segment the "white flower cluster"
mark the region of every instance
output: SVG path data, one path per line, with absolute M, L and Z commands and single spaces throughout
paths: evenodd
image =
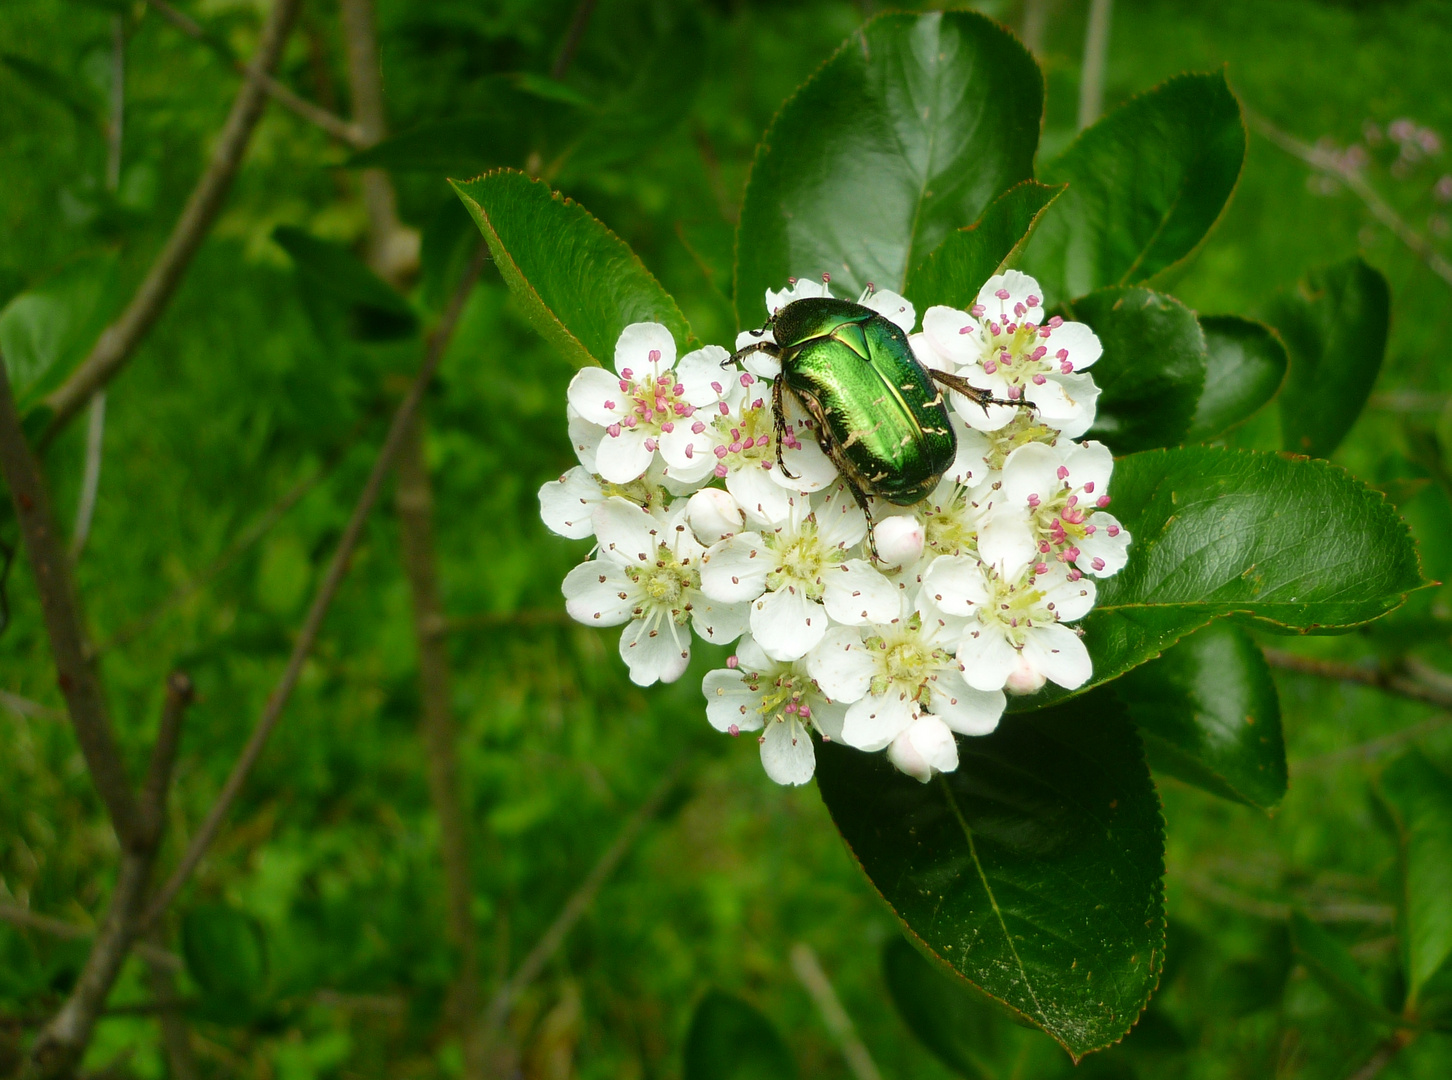
M 1093 423 L 1098 389 L 1085 370 L 1100 356 L 1101 344 L 1088 326 L 1043 316 L 1041 289 L 1028 275 L 1013 271 L 991 278 L 968 311 L 933 306 L 915 334 L 916 313 L 905 297 L 881 291 L 860 300 L 905 329 L 920 362 L 1031 408 L 979 404 L 951 394 L 959 456 L 930 497 L 907 509 L 873 501 L 878 562 L 870 560 L 867 519 L 819 443 L 812 419 L 789 392 L 779 468 L 771 393 L 779 362 L 761 350 L 734 364 L 725 348 L 711 345 L 679 357 L 670 331 L 654 322 L 628 325 L 617 342 L 614 374 L 598 367 L 579 371 L 568 389 L 570 431 L 580 465 L 540 489 L 541 517 L 559 535 L 596 540 L 592 556 L 565 577 L 568 613 L 588 625 L 623 626 L 619 651 L 639 685 L 678 679 L 689 665 L 692 631 L 710 643 L 739 642 L 734 656 L 703 679 L 709 722 L 726 733 L 758 732 L 764 768 L 780 784 L 802 784 L 815 772 L 811 731 L 866 751 L 886 749 L 895 766 L 923 781 L 958 766 L 955 737 L 994 731 L 1010 694 L 1033 693 L 1049 681 L 1073 690 L 1090 678 L 1091 662 L 1073 622 L 1087 614 L 1095 600 L 1094 580 L 1124 566 L 1130 537 L 1106 509 L 1113 458 L 1099 442 L 1075 442 Z M 769 312 L 803 297 L 829 295 L 825 279 L 766 294 Z M 764 338 L 747 331 L 737 348 Z

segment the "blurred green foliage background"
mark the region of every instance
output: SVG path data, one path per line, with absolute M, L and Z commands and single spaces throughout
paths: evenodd
M 536 489 L 573 463 L 563 414 L 570 369 L 529 331 L 492 267 L 485 268 L 427 403 L 438 538 L 486 992 L 518 965 L 632 812 L 679 762 L 686 778 L 511 1017 L 526 1077 L 678 1077 L 693 1004 L 712 986 L 746 997 L 776 1025 L 803 1076 L 849 1076 L 841 1051 L 788 961 L 795 942 L 812 947 L 884 1077 L 950 1076 L 903 1024 L 886 993 L 881 951 L 899 932 L 842 845 L 815 791 L 778 789 L 762 775 L 753 744 L 722 739 L 705 724 L 698 676 L 718 658 L 705 648 L 681 683 L 642 691 L 628 683 L 611 636 L 562 622 L 559 580 L 586 548 L 548 534 L 537 517 Z M 357 247 L 368 224 L 346 149 L 276 105 L 265 115 L 223 214 L 168 311 L 109 395 L 99 504 L 77 572 L 134 776 L 155 734 L 166 672 L 184 669 L 199 688 L 182 744 L 165 865 L 205 813 L 270 691 L 418 352 L 416 342 L 366 342 L 351 336 L 271 237 L 279 224 Z M 180 983 L 202 1076 L 457 1076 L 463 1057 L 447 1003 L 455 963 L 446 935 L 437 824 L 427 790 L 410 602 L 391 503 L 376 512 L 301 684 L 229 824 L 162 932 L 175 949 L 187 911 L 245 912 L 247 993 L 217 1001 L 188 973 Z M 1160 777 L 1168 829 L 1169 965 L 1149 1012 L 1123 1044 L 1081 1065 L 1092 1076 L 1341 1077 L 1353 1071 L 1385 1033 L 1333 1001 L 1292 959 L 1286 919 L 1302 908 L 1348 946 L 1390 1001 L 1396 994 L 1397 844 L 1373 781 L 1393 754 L 1412 745 L 1452 768 L 1452 726 L 1436 708 L 1349 684 L 1278 672 L 1291 771 L 1290 795 L 1272 817 Z M 108 316 L 131 294 L 195 180 L 238 83 L 228 65 L 140 3 L 10 0 L 0 17 L 0 304 L 80 260 L 115 255 L 118 283 Z M 601 0 L 563 83 L 591 102 L 627 95 L 630 116 L 589 161 L 563 164 L 553 180 L 627 240 L 680 303 L 702 340 L 731 341 L 731 234 L 754 145 L 779 104 L 877 5 L 821 2 L 679 4 Z M 1105 107 L 1179 72 L 1222 66 L 1247 109 L 1306 142 L 1363 147 L 1371 182 L 1413 227 L 1448 252 L 1452 151 L 1398 159 L 1386 128 L 1400 118 L 1452 138 L 1452 6 L 1436 0 L 1120 1 L 1113 10 Z M 1362 251 L 1392 282 L 1392 337 L 1372 402 L 1334 459 L 1390 495 L 1414 527 L 1429 578 L 1452 580 L 1450 287 L 1347 192 L 1252 130 L 1245 172 L 1224 220 L 1173 287 L 1197 311 L 1259 313 L 1312 267 Z M 0 699 L 0 900 L 88 927 L 108 895 L 116 845 L 62 713 L 29 569 L 17 559 L 7 589 L 12 621 L 0 637 L 0 689 L 45 709 Z M 576 10 L 573 0 L 381 0 L 379 14 L 385 104 L 395 132 L 454 117 L 483 117 L 479 164 L 516 164 L 539 100 L 501 91 L 500 73 L 549 71 Z M 59 1002 L 85 956 L 85 943 L 0 922 L 0 1063 Z M 1432 589 L 1356 636 L 1269 644 L 1327 657 L 1393 663 L 1407 656 L 1452 671 L 1446 592 Z M 395 172 L 401 218 L 423 234 L 422 305 L 441 307 L 445 267 L 477 233 L 438 169 Z M 1049 86 L 1042 158 L 1073 137 L 1087 3 L 1056 0 L 1035 45 Z M 307 3 L 278 76 L 305 97 L 346 115 L 348 86 L 336 5 Z M 86 1063 L 123 1077 L 167 1074 L 157 1018 L 123 1014 L 104 1019 Z M 112 11 L 126 15 L 126 117 L 119 188 L 107 193 L 101 116 L 110 87 Z M 250 0 L 199 0 L 185 10 L 248 56 L 264 5 Z M 86 439 L 75 423 L 45 460 L 63 522 L 74 516 Z M 1452 1042 L 1430 1033 L 1414 1040 L 1381 1075 L 1434 1078 L 1452 1075 Z M 7 58 L 28 58 L 60 74 L 73 102 L 45 93 Z M 144 967 L 132 962 L 111 1004 L 149 1001 Z M 1034 1035 L 1017 1076 L 1041 1074 L 1047 1038 Z M 1277 445 L 1273 418 L 1242 433 L 1242 444 Z M 1020 27 L 1023 4 L 978 5 Z M 0 542 L 16 543 L 14 517 L 2 518 Z

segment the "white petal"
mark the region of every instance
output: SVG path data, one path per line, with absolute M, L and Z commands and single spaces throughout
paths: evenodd
M 750 602 L 760 597 L 765 590 L 767 574 L 776 566 L 758 533 L 746 532 L 733 536 L 710 547 L 702 558 L 701 573 L 701 590 L 712 599 L 727 603 Z
M 863 305 L 875 311 L 900 327 L 905 334 L 911 334 L 915 328 L 916 312 L 911 302 L 901 295 L 890 290 L 880 290 L 863 299 Z
M 1026 660 L 1047 678 L 1065 689 L 1077 689 L 1092 676 L 1092 663 L 1085 646 L 1077 634 L 1067 627 L 1057 624 L 1035 625 L 1026 632 L 1023 652 Z
M 735 340 L 735 350 L 738 352 L 753 344 L 762 343 L 775 344 L 775 339 L 771 328 L 752 328 L 739 332 Z
M 1057 382 L 1067 396 L 1076 406 L 1072 416 L 1059 419 L 1053 426 L 1058 427 L 1062 436 L 1068 439 L 1076 439 L 1083 435 L 1094 423 L 1100 391 L 1091 375 L 1085 374 L 1051 376 L 1050 381 Z
M 618 435 L 607 434 L 597 449 L 596 464 L 600 475 L 610 483 L 624 484 L 635 480 L 645 473 L 650 466 L 654 455 L 644 444 L 649 435 L 644 431 L 620 427 Z
M 1052 495 L 1063 490 L 1065 481 L 1058 476 L 1058 469 L 1065 464 L 1066 453 L 1058 447 L 1043 443 L 1036 442 L 1023 445 L 1012 451 L 1004 461 L 1000 492 L 1004 506 L 1021 510 L 1029 506 L 1029 495 L 1036 495 L 1042 500 L 1046 500 Z
M 980 290 L 975 302 L 985 308 L 984 319 L 991 318 L 999 322 L 1028 320 L 1038 323 L 1043 323 L 1043 292 L 1034 278 L 1017 270 L 1008 270 L 989 279 Z M 1025 315 L 1019 316 L 1015 310 L 1015 304 L 1025 304 Z
M 993 448 L 990 440 L 984 433 L 969 426 L 956 411 L 950 412 L 950 421 L 957 439 L 957 455 L 945 476 L 968 487 L 972 487 L 981 482 L 990 472 L 986 458 Z
M 965 556 L 942 556 L 931 563 L 923 579 L 924 592 L 946 613 L 962 617 L 972 614 L 975 606 L 988 602 L 993 595 L 982 568 L 976 559 Z
M 1096 512 L 1087 519 L 1096 531 L 1079 542 L 1081 557 L 1076 564 L 1083 572 L 1106 578 L 1117 573 L 1127 564 L 1131 535 L 1122 528 L 1114 517 L 1104 512 Z M 1097 559 L 1103 565 L 1095 565 Z
M 1087 324 L 1076 322 L 1067 322 L 1051 330 L 1049 338 L 1044 341 L 1051 357 L 1057 358 L 1058 351 L 1062 349 L 1068 352 L 1068 359 L 1076 373 L 1090 366 L 1101 357 L 1103 351 L 1101 342 Z
M 957 367 L 976 363 L 984 353 L 984 328 L 967 312 L 940 305 L 929 308 L 923 318 L 923 334 L 933 351 L 948 359 Z
M 592 521 L 602 554 L 625 565 L 637 565 L 655 561 L 661 541 L 662 523 L 639 507 L 623 498 L 615 496 L 599 504 L 593 512 Z
M 971 629 L 963 639 L 957 654 L 958 661 L 964 666 L 963 677 L 969 686 L 985 691 L 1001 690 L 1018 664 L 1018 653 L 996 625 L 981 625 Z
M 762 693 L 750 689 L 742 672 L 738 670 L 716 669 L 707 673 L 703 680 L 702 689 L 707 701 L 707 719 L 717 730 L 728 732 L 733 725 L 740 731 L 753 731 L 762 727 L 762 715 L 759 710 Z
M 939 772 L 955 772 L 959 763 L 956 743 L 949 728 L 935 716 L 922 715 L 889 744 L 887 754 L 894 767 L 926 784 Z
M 829 629 L 821 642 L 808 654 L 806 662 L 808 672 L 825 694 L 836 702 L 849 703 L 857 701 L 866 693 L 877 668 L 876 660 L 863 645 L 859 631 L 848 627 L 837 626 Z
M 751 606 L 745 602 L 732 604 L 713 602 L 702 596 L 697 595 L 692 598 L 692 624 L 696 632 L 702 639 L 715 644 L 726 644 L 736 640 L 747 630 Z
M 805 655 L 821 641 L 828 627 L 828 618 L 821 605 L 809 599 L 799 586 L 788 585 L 757 600 L 752 605 L 750 624 L 753 637 L 768 656 L 781 661 L 793 661 Z
M 895 685 L 889 685 L 886 695 L 869 694 L 850 706 L 845 717 L 842 739 L 847 744 L 866 751 L 881 750 L 887 746 L 918 717 L 919 711 L 917 704 L 905 690 Z
M 1001 691 L 983 691 L 968 685 L 961 672 L 950 666 L 941 672 L 929 684 L 931 699 L 929 707 L 952 730 L 964 735 L 975 736 L 985 735 L 995 730 L 1006 705 L 1006 698 Z
M 764 675 L 773 674 L 784 669 L 782 665 L 768 657 L 750 635 L 741 637 L 736 650 L 740 670 Z
M 683 674 L 689 663 L 690 638 L 688 629 L 676 625 L 669 617 L 654 619 L 648 618 L 636 619 L 623 630 L 620 645 L 620 653 L 629 668 L 631 681 L 641 686 L 649 686 L 658 681 L 666 683 L 673 682 Z
M 739 395 L 733 393 L 733 386 L 740 387 L 737 378 L 740 372 L 732 366 L 723 367 L 731 355 L 722 347 L 709 345 L 685 355 L 676 366 L 675 375 L 686 401 L 698 408 L 704 408 Z
M 631 618 L 639 598 L 634 584 L 628 579 L 620 566 L 606 559 L 595 559 L 576 566 L 566 576 L 562 584 L 562 591 L 566 599 L 566 609 L 571 617 L 587 625 L 610 626 L 622 624 Z
M 770 530 L 789 521 L 792 510 L 792 493 L 775 483 L 765 470 L 751 466 L 730 472 L 725 479 L 726 487 L 743 511 L 750 526 Z
M 1044 591 L 1044 603 L 1053 607 L 1054 613 L 1059 621 L 1070 622 L 1084 617 L 1094 605 L 1097 593 L 1097 587 L 1092 579 L 1082 577 L 1077 581 L 1070 581 L 1063 564 L 1055 564 L 1048 574 L 1040 576 L 1037 586 Z
M 788 785 L 806 784 L 814 774 L 814 749 L 810 735 L 796 719 L 775 720 L 767 725 L 761 739 L 761 760 L 768 777 L 779 784 Z
M 761 381 L 769 383 L 780 375 L 781 365 L 779 358 L 764 350 L 758 349 L 744 356 L 741 361 L 741 366 L 749 373 Z
M 775 484 L 792 491 L 811 492 L 822 490 L 838 479 L 838 470 L 818 444 L 814 435 L 809 431 L 798 427 L 795 432 L 798 443 L 796 447 L 783 447 L 782 460 L 790 477 L 772 462 L 770 470 L 764 470 Z
M 901 592 L 895 585 L 864 560 L 853 559 L 838 567 L 829 567 L 823 570 L 823 604 L 827 614 L 835 621 L 850 626 L 872 623 L 887 624 L 901 615 Z
M 845 718 L 848 707 L 845 703 L 817 699 L 811 703 L 811 718 L 826 740 L 841 741 Z
M 1107 493 L 1113 469 L 1113 457 L 1108 447 L 1096 440 L 1082 445 L 1074 445 L 1065 458 L 1064 464 L 1068 471 L 1067 479 L 1071 487 L 1077 490 L 1085 488 L 1086 484 L 1092 484 L 1089 499 L 1080 498 L 1081 505 L 1093 504 L 1094 499 Z
M 640 322 L 627 325 L 617 341 L 615 352 L 615 366 L 621 377 L 639 380 L 654 379 L 675 366 L 676 346 L 670 331 L 662 324 L 651 322 Z
M 690 497 L 687 507 L 687 520 L 696 537 L 704 544 L 710 545 L 744 530 L 744 515 L 736 501 L 729 493 L 718 488 L 705 488 Z
M 713 451 L 717 441 L 714 427 L 707 426 L 699 433 L 693 431 L 691 421 L 680 420 L 673 423 L 671 431 L 661 433 L 658 439 L 660 455 L 672 472 L 679 477 L 691 476 L 697 478 L 705 476 L 714 469 L 716 462 Z
M 828 547 L 851 548 L 860 543 L 867 535 L 868 519 L 844 484 L 835 485 L 822 496 L 811 500 L 812 510 L 817 523 L 821 542 Z
M 539 492 L 541 516 L 546 526 L 559 535 L 580 540 L 593 534 L 592 510 L 605 499 L 598 481 L 582 467 L 576 466 L 557 479 L 543 485 Z
M 816 278 L 802 277 L 789 282 L 788 287 L 780 291 L 766 290 L 765 296 L 768 313 L 774 316 L 779 309 L 796 300 L 807 298 L 825 297 L 831 295 L 827 283 Z
M 631 412 L 634 402 L 620 390 L 618 378 L 602 368 L 591 366 L 580 369 L 572 379 L 567 391 L 568 404 L 585 420 L 600 426 L 606 426 L 616 423 Z
M 573 408 L 567 406 L 568 434 L 580 465 L 591 473 L 597 473 L 596 455 L 599 444 L 606 434 L 604 427 L 588 422 Z
M 915 513 L 900 513 L 878 520 L 874 528 L 874 535 L 879 557 L 886 566 L 909 567 L 914 565 L 922 555 L 926 539 L 926 526 Z
M 1037 560 L 1038 552 L 1034 535 L 1026 511 L 1004 508 L 989 515 L 980 527 L 978 542 L 980 556 L 985 563 L 998 567 L 1005 578 L 1015 578 L 1030 564 Z M 958 614 L 965 614 L 958 608 L 944 608 Z

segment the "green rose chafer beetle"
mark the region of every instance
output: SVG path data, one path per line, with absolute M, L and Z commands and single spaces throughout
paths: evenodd
M 775 339 L 754 342 L 735 352 L 733 362 L 759 350 L 780 360 L 782 370 L 773 382 L 772 401 L 778 467 L 790 478 L 780 456 L 787 426 L 782 395 L 789 391 L 797 397 L 813 420 L 819 443 L 872 523 L 869 495 L 899 506 L 911 505 L 930 495 L 954 460 L 958 447 L 941 386 L 961 393 L 977 404 L 1023 404 L 997 399 L 958 376 L 925 368 L 917 359 L 902 328 L 864 304 L 830 297 L 799 298 L 779 308 L 757 334 Z

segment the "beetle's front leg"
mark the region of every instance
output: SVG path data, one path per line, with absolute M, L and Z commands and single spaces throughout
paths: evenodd
M 773 341 L 762 341 L 754 342 L 733 353 L 720 364 L 724 368 L 732 364 L 741 362 L 744 357 L 756 352 L 764 352 L 776 359 L 781 361 L 781 350 Z
M 1037 411 L 1037 407 L 1026 400 L 1003 399 L 995 397 L 988 391 L 975 387 L 962 377 L 933 369 L 928 369 L 929 376 L 939 384 L 968 398 L 986 411 L 989 404 L 999 404 L 1013 407 L 1026 408 Z
M 779 376 L 772 382 L 772 406 L 775 441 L 775 452 L 777 465 L 787 479 L 798 479 L 796 475 L 791 473 L 784 464 L 783 455 L 783 447 L 787 431 L 784 403 L 783 378 Z

